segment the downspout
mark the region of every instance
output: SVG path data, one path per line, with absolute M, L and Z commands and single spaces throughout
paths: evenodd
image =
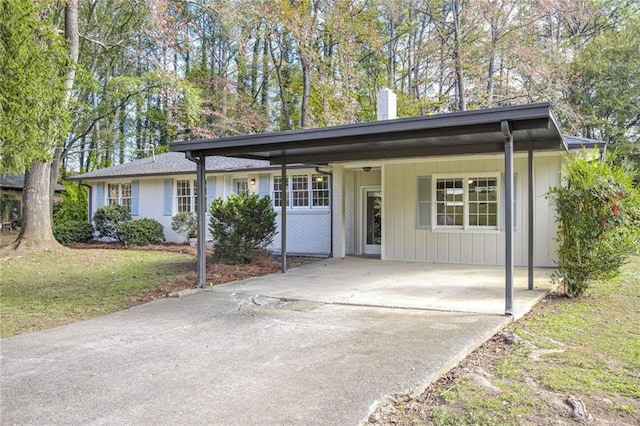
M 198 196 L 196 209 L 197 213 L 197 279 L 196 288 L 204 288 L 206 285 L 206 225 L 205 221 L 206 209 L 206 189 L 205 185 L 206 177 L 206 156 L 201 154 L 197 159 L 191 151 L 186 151 L 185 157 L 196 164 L 197 168 L 197 192 Z
M 330 248 L 329 257 L 333 257 L 333 217 L 334 213 L 333 206 L 333 202 L 330 205 Z M 329 199 L 332 200 L 333 192 L 333 173 L 320 170 L 318 166 L 314 169 L 318 173 L 330 177 Z

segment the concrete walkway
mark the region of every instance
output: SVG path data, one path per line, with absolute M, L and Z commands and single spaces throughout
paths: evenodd
M 228 425 L 269 424 L 357 424 L 365 419 L 374 403 L 386 395 L 423 388 L 511 320 L 501 315 L 504 308 L 502 276 L 494 282 L 489 268 L 470 268 L 354 259 L 328 259 L 278 274 L 220 286 L 186 297 L 162 300 L 84 322 L 2 340 L 0 424 L 223 424 Z M 544 294 L 548 285 L 535 291 L 516 290 L 517 314 L 522 314 Z

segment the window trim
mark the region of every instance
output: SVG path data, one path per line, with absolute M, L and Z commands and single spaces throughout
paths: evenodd
M 321 174 L 310 172 L 297 172 L 294 170 L 287 174 L 286 179 L 287 203 L 286 208 L 290 210 L 327 210 L 331 208 L 331 187 L 330 176 L 326 176 Z M 307 195 L 307 205 L 301 205 L 293 206 L 293 185 L 291 184 L 294 176 L 305 176 L 306 180 L 306 188 L 304 191 Z M 275 186 L 275 181 L 281 179 L 281 175 L 272 175 L 270 181 L 270 193 L 274 207 L 281 208 L 281 205 L 276 203 L 276 193 L 282 192 L 282 184 L 280 185 L 281 189 L 276 191 Z M 327 201 L 327 205 L 315 204 L 314 196 L 323 191 L 328 191 Z M 327 189 L 322 189 L 314 188 L 315 183 L 314 178 L 318 176 L 323 176 L 323 185 L 326 181 Z M 280 195 L 280 200 L 283 198 Z
M 310 173 L 310 190 L 311 208 L 321 208 L 326 209 L 330 208 L 331 204 L 331 187 L 330 176 L 320 173 Z M 326 204 L 316 204 L 316 201 L 324 200 L 325 200 L 324 194 L 321 198 L 320 194 L 325 193 L 326 191 Z M 319 183 L 322 183 L 323 187 L 326 183 L 326 188 L 314 188 L 314 186 L 318 186 Z M 323 178 L 320 182 L 317 178 Z M 318 199 L 316 200 L 316 194 L 318 194 Z
M 502 213 L 501 204 L 502 195 L 501 172 L 496 171 L 492 172 L 473 172 L 451 173 L 437 173 L 431 175 L 431 213 L 430 217 L 431 223 L 431 230 L 435 232 L 494 232 L 499 233 Z M 469 187 L 469 178 L 491 178 L 496 180 L 496 226 L 469 225 L 470 216 Z M 439 225 L 437 222 L 437 183 L 439 179 L 462 179 L 463 201 L 463 225 Z
M 173 207 L 176 214 L 181 212 L 180 207 L 179 198 L 186 198 L 186 195 L 178 195 L 179 182 L 189 182 L 189 209 L 184 211 L 195 213 L 197 209 L 197 180 L 187 178 L 185 179 L 175 179 L 172 190 L 173 196 Z
M 132 204 L 134 200 L 133 193 L 133 188 L 132 181 L 127 182 L 107 182 L 104 195 L 104 206 L 115 205 L 119 205 L 125 207 L 131 213 L 133 209 L 133 205 Z M 117 197 L 112 199 L 110 192 L 110 186 L 117 186 Z M 127 197 L 123 197 L 123 186 L 127 184 L 129 188 Z M 123 205 L 123 200 L 129 200 L 128 205 Z M 113 204 L 109 201 L 114 200 Z

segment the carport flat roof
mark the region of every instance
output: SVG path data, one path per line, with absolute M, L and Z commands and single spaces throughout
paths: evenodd
M 347 161 L 469 154 L 504 153 L 505 136 L 501 129 L 502 122 L 508 122 L 513 136 L 513 151 L 540 150 L 567 150 L 559 126 L 548 102 L 540 103 L 441 114 L 329 127 L 226 137 L 202 140 L 190 140 L 170 144 L 170 151 L 187 152 L 197 156 L 231 156 L 269 160 L 271 164 L 292 163 L 322 164 Z

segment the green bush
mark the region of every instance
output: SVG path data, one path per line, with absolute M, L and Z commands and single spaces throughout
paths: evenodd
M 113 238 L 119 241 L 122 241 L 118 235 L 118 226 L 123 223 L 131 220 L 131 215 L 127 209 L 119 205 L 107 205 L 109 206 L 104 206 L 97 209 L 93 217 L 94 225 L 95 229 L 98 234 L 98 237 L 106 237 Z
M 621 168 L 605 162 L 588 160 L 585 156 L 578 156 L 568 161 L 563 171 L 564 185 L 550 190 L 547 197 L 556 210 L 558 229 L 557 239 L 558 245 L 558 270 L 551 279 L 557 282 L 560 278 L 563 282 L 567 296 L 574 297 L 582 295 L 588 288 L 590 280 L 611 278 L 619 273 L 620 268 L 632 253 L 637 252 L 640 241 L 640 197 L 638 189 L 634 187 L 632 175 Z
M 194 213 L 185 211 L 177 214 L 172 218 L 172 230 L 186 238 L 195 238 L 197 233 L 197 218 Z
M 94 231 L 92 225 L 86 221 L 71 221 L 55 224 L 53 227 L 53 234 L 57 241 L 65 245 L 76 242 L 85 242 L 92 239 Z
M 123 222 L 117 228 L 118 239 L 128 246 L 142 246 L 159 242 L 164 241 L 165 238 L 162 224 L 155 220 L 145 218 Z
M 214 240 L 213 260 L 229 263 L 250 263 L 255 253 L 264 249 L 271 243 L 276 232 L 275 213 L 271 200 L 268 196 L 261 198 L 256 194 L 251 194 L 245 191 L 237 195 L 231 195 L 225 202 L 218 198 L 214 199 L 210 206 L 210 219 L 209 228 Z
M 58 223 L 60 224 L 71 221 L 87 221 L 88 197 L 88 193 L 87 188 L 76 183 L 64 181 L 65 191 L 61 194 L 62 201 L 54 203 L 53 212 L 53 216 L 54 224 Z

